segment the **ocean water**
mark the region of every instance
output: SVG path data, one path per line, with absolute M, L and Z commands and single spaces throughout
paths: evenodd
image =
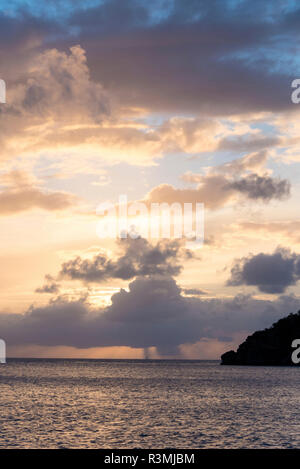
M 300 368 L 268 367 L 238 367 L 220 366 L 218 362 L 206 361 L 96 360 L 25 360 L 8 360 L 7 365 L 0 365 L 0 448 L 171 448 L 300 448 Z

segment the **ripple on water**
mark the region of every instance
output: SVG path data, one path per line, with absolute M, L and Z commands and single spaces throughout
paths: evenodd
M 12 360 L 0 367 L 0 382 L 1 386 L 0 447 L 37 448 L 199 448 L 291 448 L 300 447 L 299 418 L 298 414 L 299 402 L 298 391 L 300 383 L 300 372 L 299 368 L 245 367 L 220 367 L 217 362 L 193 361 L 44 360 Z

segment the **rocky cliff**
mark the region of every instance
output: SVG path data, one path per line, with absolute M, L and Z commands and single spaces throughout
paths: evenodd
M 256 332 L 250 336 L 239 346 L 237 352 L 231 351 L 224 353 L 221 357 L 221 365 L 242 365 L 281 366 L 294 365 L 291 358 L 292 354 L 296 349 L 292 347 L 292 342 L 296 339 L 300 339 L 300 310 L 298 313 L 289 315 L 273 324 L 270 328 Z

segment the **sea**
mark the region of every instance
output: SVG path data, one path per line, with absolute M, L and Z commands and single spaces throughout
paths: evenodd
M 78 448 L 131 449 L 135 448 L 152 449 L 172 448 L 179 449 L 232 448 L 300 448 L 300 367 L 248 367 L 220 366 L 219 361 L 152 360 L 8 359 L 7 364 L 0 364 L 0 448 Z

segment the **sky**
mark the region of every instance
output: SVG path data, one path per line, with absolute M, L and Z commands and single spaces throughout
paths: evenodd
M 234 349 L 253 331 L 268 327 L 279 318 L 299 309 L 300 285 L 300 222 L 298 204 L 300 193 L 300 106 L 291 101 L 291 82 L 300 76 L 299 46 L 300 9 L 297 1 L 263 2 L 259 0 L 156 0 L 149 2 L 138 0 L 41 1 L 17 0 L 8 3 L 0 0 L 0 78 L 6 81 L 6 104 L 0 104 L 0 337 L 6 341 L 9 356 L 38 357 L 218 359 L 223 352 Z M 119 196 L 125 194 L 130 203 L 137 202 L 149 207 L 154 203 L 204 203 L 204 244 L 190 247 L 186 239 L 146 237 L 117 239 L 99 237 L 99 205 L 108 204 L 119 209 Z

